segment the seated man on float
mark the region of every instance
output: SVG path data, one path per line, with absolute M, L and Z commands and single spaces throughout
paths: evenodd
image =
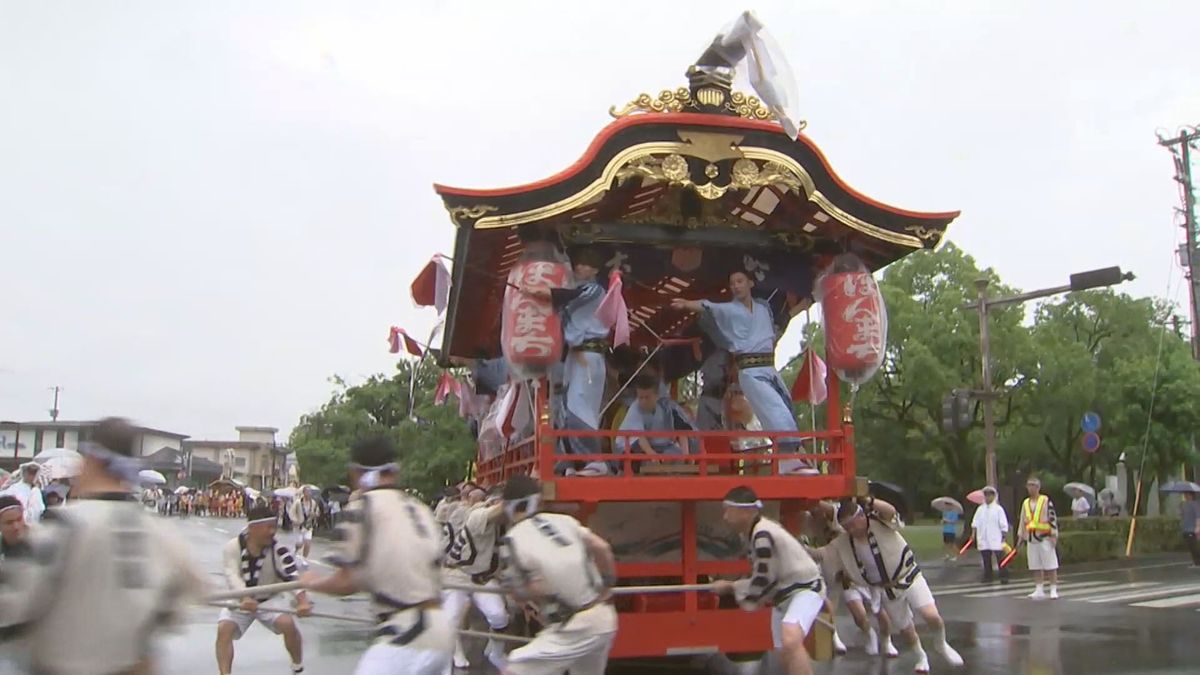
M 686 411 L 668 396 L 661 395 L 659 379 L 655 377 L 642 375 L 636 380 L 634 386 L 636 397 L 635 403 L 629 408 L 620 427 L 620 431 L 694 431 L 695 427 Z M 615 440 L 615 454 L 624 454 L 628 452 L 650 456 L 682 455 L 694 452 L 696 445 L 694 438 L 689 441 L 690 450 L 686 451 L 680 446 L 678 437 L 643 437 L 621 436 Z

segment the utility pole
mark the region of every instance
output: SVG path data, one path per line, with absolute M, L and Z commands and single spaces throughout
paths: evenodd
M 1190 299 L 1191 339 L 1193 358 L 1200 359 L 1200 272 L 1200 254 L 1198 250 L 1200 235 L 1197 231 L 1195 211 L 1195 198 L 1192 179 L 1190 151 L 1200 138 L 1200 129 L 1194 128 L 1180 130 L 1179 136 L 1172 138 L 1159 137 L 1159 144 L 1170 150 L 1175 161 L 1176 174 L 1175 179 L 1181 186 L 1184 222 L 1182 226 L 1186 233 L 1186 255 L 1181 255 L 1181 262 L 1185 265 L 1189 282 Z
M 980 330 L 982 384 L 980 396 L 983 405 L 985 440 L 985 467 L 986 485 L 997 486 L 995 451 L 995 426 L 993 402 L 994 398 L 990 362 L 990 345 L 988 287 L 990 281 L 986 278 L 980 278 L 975 282 L 978 293 L 978 307 Z
M 51 388 L 54 393 L 53 405 L 50 411 L 49 410 L 52 421 L 57 421 L 59 414 L 59 395 L 61 391 L 61 386 L 55 386 Z

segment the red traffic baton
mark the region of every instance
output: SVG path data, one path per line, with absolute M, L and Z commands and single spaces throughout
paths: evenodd
M 959 550 L 958 555 L 960 556 L 964 555 L 974 542 L 973 536 L 968 539 L 968 540 L 963 547 Z
M 1026 543 L 1022 541 L 1019 541 L 1017 546 L 1013 548 L 1011 552 L 1000 562 L 1000 568 L 1005 568 L 1016 556 L 1021 546 Z

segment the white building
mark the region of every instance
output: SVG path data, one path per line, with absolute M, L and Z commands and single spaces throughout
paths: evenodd
M 80 443 L 89 439 L 99 421 L 46 421 L 28 422 L 0 421 L 0 468 L 12 469 L 44 450 L 59 448 L 78 450 Z M 147 456 L 166 448 L 179 451 L 188 435 L 144 427 L 137 427 L 139 433 L 136 450 L 138 456 Z
M 247 485 L 260 489 L 275 487 L 284 483 L 286 479 L 287 457 L 292 451 L 278 444 L 276 438 L 279 429 L 272 427 L 240 426 L 235 428 L 238 434 L 237 440 L 188 440 L 182 443 L 184 454 L 193 458 L 203 458 L 228 467 L 227 472 L 235 479 Z

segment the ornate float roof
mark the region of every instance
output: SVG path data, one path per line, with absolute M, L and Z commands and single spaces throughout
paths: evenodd
M 530 184 L 500 189 L 470 189 L 435 185 L 457 230 L 451 299 L 444 344 L 446 354 L 472 357 L 497 354 L 504 280 L 529 240 L 552 240 L 566 248 L 584 245 L 601 247 L 626 273 L 626 298 L 635 320 L 635 343 L 685 333 L 691 324 L 665 307 L 671 297 L 718 297 L 733 261 L 743 262 L 764 281 L 763 269 L 789 270 L 793 282 L 785 290 L 805 294 L 823 257 L 854 251 L 873 269 L 879 269 L 913 251 L 935 247 L 959 212 L 917 212 L 886 205 L 857 192 L 836 175 L 817 146 L 803 134 L 793 141 L 756 98 L 731 91 L 726 83 L 707 81 L 689 71 L 693 86 L 640 97 L 610 114 L 619 118 L 601 131 L 578 161 L 552 177 Z

